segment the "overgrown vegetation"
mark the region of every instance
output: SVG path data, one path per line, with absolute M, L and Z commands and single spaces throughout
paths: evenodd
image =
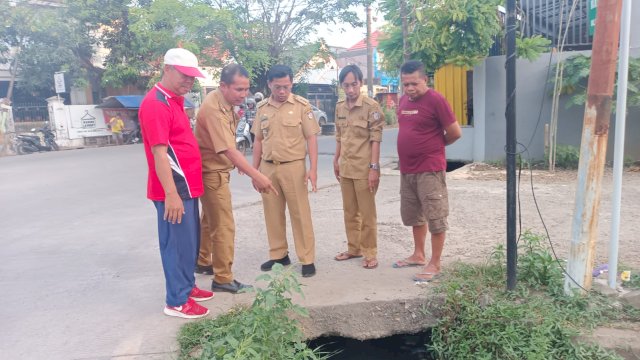
M 521 236 L 518 272 L 518 286 L 515 292 L 505 292 L 506 271 L 504 246 L 499 246 L 487 264 L 481 266 L 465 264 L 459 264 L 449 271 L 445 280 L 434 290 L 445 295 L 446 299 L 441 311 L 439 324 L 433 329 L 432 344 L 427 346 L 435 358 L 445 359 L 620 359 L 616 355 L 598 346 L 579 343 L 575 338 L 580 332 L 614 320 L 640 321 L 640 313 L 636 310 L 615 305 L 601 295 L 592 293 L 587 296 L 566 296 L 563 292 L 563 273 L 558 263 L 545 246 L 546 238 L 527 231 Z
M 260 360 L 264 359 L 281 360 L 325 359 L 329 356 L 318 350 L 310 349 L 305 342 L 298 322 L 286 316 L 291 312 L 304 316 L 308 315 L 306 309 L 294 304 L 287 296 L 296 293 L 302 295 L 301 285 L 291 269 L 285 269 L 281 264 L 275 264 L 270 274 L 264 274 L 256 279 L 269 282 L 266 289 L 257 288 L 254 303 L 248 308 L 237 308 L 219 317 L 188 324 L 182 328 L 178 337 L 181 359 L 225 359 Z
M 385 107 L 384 106 L 383 111 L 385 118 L 386 125 L 393 125 L 397 123 L 397 115 L 395 109 L 389 109 Z
M 563 81 L 560 94 L 569 96 L 565 106 L 569 108 L 573 106 L 584 106 L 586 102 L 586 92 L 591 64 L 591 57 L 580 54 L 564 60 L 563 65 Z M 640 58 L 629 58 L 628 86 L 627 107 L 640 107 Z M 614 92 L 612 109 L 615 111 L 615 103 L 616 95 Z M 617 91 L 617 86 L 615 86 L 613 92 Z
M 518 57 L 526 59 L 530 61 L 534 61 L 540 57 L 542 53 L 549 51 L 549 49 L 552 41 L 540 35 L 536 35 L 529 37 L 518 37 L 516 40 L 516 52 Z
M 555 166 L 558 168 L 569 169 L 577 169 L 579 165 L 580 149 L 576 147 L 569 145 L 557 145 L 556 152 Z M 547 151 L 545 151 L 545 165 L 549 166 L 548 165 L 548 161 L 549 157 Z

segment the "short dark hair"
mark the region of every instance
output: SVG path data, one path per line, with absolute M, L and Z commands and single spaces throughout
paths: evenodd
M 349 73 L 352 73 L 356 79 L 357 80 L 361 82 L 363 81 L 363 74 L 360 68 L 356 65 L 352 64 L 353 65 L 348 65 L 343 68 L 340 72 L 339 76 L 339 80 L 340 84 L 341 84 Z
M 292 70 L 289 66 L 283 65 L 277 64 L 279 65 L 275 65 L 270 68 L 267 74 L 267 80 L 270 82 L 277 78 L 289 77 L 290 80 L 293 81 L 293 74 Z
M 233 83 L 236 75 L 239 75 L 243 77 L 249 78 L 249 74 L 247 70 L 241 65 L 234 63 L 227 65 L 223 67 L 220 77 L 220 81 L 228 85 Z
M 425 71 L 424 64 L 417 60 L 411 60 L 406 62 L 400 67 L 401 74 L 411 74 L 417 71 L 419 71 L 421 75 L 426 75 Z

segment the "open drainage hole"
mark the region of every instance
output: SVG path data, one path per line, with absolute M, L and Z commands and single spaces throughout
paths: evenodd
M 431 360 L 427 350 L 427 345 L 430 341 L 431 337 L 431 331 L 427 330 L 422 332 L 414 334 L 400 334 L 382 338 L 362 341 L 355 339 L 336 336 L 321 337 L 307 342 L 311 348 L 321 347 L 322 351 L 330 353 L 338 352 L 329 359 L 332 360 L 427 360 Z

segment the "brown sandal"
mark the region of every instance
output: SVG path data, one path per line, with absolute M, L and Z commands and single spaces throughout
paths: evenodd
M 364 259 L 362 265 L 365 269 L 374 269 L 378 267 L 378 262 L 376 258 L 371 258 L 373 259 Z

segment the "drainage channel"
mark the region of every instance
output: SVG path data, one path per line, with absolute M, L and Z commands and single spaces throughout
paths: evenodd
M 414 334 L 400 334 L 382 338 L 361 341 L 356 339 L 337 336 L 321 337 L 308 342 L 311 348 L 321 347 L 322 351 L 335 354 L 329 358 L 332 360 L 404 360 L 432 360 L 427 351 L 427 344 L 430 342 L 431 332 L 429 330 Z

